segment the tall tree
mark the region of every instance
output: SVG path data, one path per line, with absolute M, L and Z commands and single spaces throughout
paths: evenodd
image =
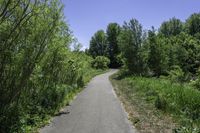
M 142 74 L 144 69 L 143 66 L 144 66 L 143 61 L 140 54 L 141 47 L 142 41 L 142 27 L 140 23 L 136 19 L 132 19 L 127 23 L 126 21 L 124 24 L 121 32 L 118 38 L 119 43 L 122 53 L 122 57 L 123 57 L 125 61 L 125 65 L 126 65 L 130 73 L 135 74 Z
M 41 82 L 35 84 L 34 80 L 38 78 L 38 69 L 43 67 L 41 61 L 44 59 L 45 55 L 51 55 L 48 53 L 52 53 L 51 45 L 57 35 L 58 31 L 61 31 L 67 33 L 67 35 L 61 32 L 59 36 L 66 39 L 57 39 L 64 43 L 64 40 L 69 40 L 70 36 L 67 30 L 61 24 L 63 21 L 62 8 L 62 4 L 57 0 L 0 0 L 0 67 L 0 123 L 2 123 L 0 126 L 0 132 L 22 132 L 17 130 L 21 124 L 21 119 L 27 110 L 28 99 L 33 96 L 33 92 L 40 92 L 38 88 Z M 48 79 L 44 79 L 43 86 L 48 82 Z M 52 72 L 51 75 L 54 79 L 58 79 Z M 49 57 L 51 60 L 56 59 L 53 57 Z M 61 70 L 57 68 L 57 74 Z M 44 77 L 45 73 L 41 73 L 42 77 Z M 56 53 L 61 53 L 58 49 Z M 52 64 L 50 67 L 52 68 Z M 11 131 L 15 129 L 15 131 Z
M 90 43 L 89 52 L 93 57 L 102 56 L 107 56 L 107 40 L 105 32 L 102 30 L 98 30 L 100 31 L 97 31 L 91 39 Z
M 148 37 L 147 41 L 148 39 L 149 50 L 148 61 L 148 65 L 151 70 L 152 71 L 154 76 L 159 76 L 165 72 L 166 72 L 166 71 L 168 67 L 168 62 L 167 49 L 168 49 L 167 45 L 164 44 L 166 44 L 166 40 L 162 38 L 164 37 L 157 35 L 156 36 L 155 30 L 153 27 L 151 31 L 150 29 L 148 32 Z
M 108 56 L 110 60 L 110 67 L 119 67 L 120 65 L 119 61 L 117 57 L 118 56 L 120 51 L 119 50 L 118 42 L 117 41 L 117 37 L 119 36 L 120 30 L 120 26 L 116 23 L 110 23 L 107 27 L 107 32 L 106 30 L 107 35 L 108 47 Z

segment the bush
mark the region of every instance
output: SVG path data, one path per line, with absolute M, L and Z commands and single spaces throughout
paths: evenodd
M 31 132 L 32 128 L 36 128 L 42 125 L 50 116 L 55 114 L 62 106 L 66 105 L 87 81 L 96 74 L 99 73 L 99 70 L 93 69 L 91 65 L 92 58 L 82 52 L 72 52 L 70 49 L 70 45 L 74 39 L 69 28 L 68 24 L 65 23 L 62 10 L 62 2 L 55 0 L 34 0 L 14 1 L 0 0 L 0 8 L 5 6 L 4 11 L 6 12 L 0 15 L 0 50 L 1 48 L 0 57 L 0 133 L 16 133 Z M 9 18 L 5 15 L 9 12 Z
M 194 87 L 195 88 L 200 91 L 200 78 L 199 76 L 196 80 L 192 80 L 190 81 L 190 85 Z
M 82 74 L 77 80 L 77 85 L 80 87 L 84 87 L 84 82 Z
M 185 78 L 184 76 L 184 72 L 182 70 L 179 66 L 173 66 L 171 70 L 170 70 L 168 74 L 170 75 L 168 76 L 171 81 L 176 82 L 183 82 Z
M 195 80 L 193 80 L 189 83 L 196 88 L 196 89 L 200 91 L 200 67 L 197 72 L 197 79 Z
M 92 67 L 98 69 L 104 69 L 108 68 L 108 66 L 110 63 L 110 61 L 107 57 L 103 56 L 97 56 L 92 62 Z

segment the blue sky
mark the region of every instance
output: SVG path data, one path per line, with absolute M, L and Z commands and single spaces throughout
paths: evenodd
M 97 30 L 101 29 L 106 30 L 108 23 L 112 22 L 116 22 L 122 25 L 124 21 L 128 21 L 132 18 L 136 18 L 143 26 L 143 29 L 150 29 L 152 25 L 156 28 L 158 28 L 162 22 L 170 18 L 175 17 L 180 19 L 184 22 L 192 13 L 196 12 L 200 12 L 200 0 L 62 0 L 64 5 L 65 5 L 64 10 L 64 14 L 69 25 L 71 30 L 72 30 L 74 35 L 79 41 L 83 45 L 83 49 L 89 46 L 89 42 L 92 36 Z

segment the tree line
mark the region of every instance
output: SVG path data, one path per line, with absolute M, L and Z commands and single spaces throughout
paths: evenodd
M 176 123 L 177 125 L 172 132 L 199 132 L 200 130 L 200 88 L 200 13 L 194 13 L 187 18 L 185 22 L 182 22 L 181 20 L 174 17 L 162 23 L 160 27 L 156 30 L 153 26 L 150 30 L 144 30 L 138 20 L 132 19 L 121 26 L 116 23 L 110 23 L 107 27 L 106 33 L 102 30 L 97 31 L 91 39 L 89 50 L 85 51 L 96 59 L 103 56 L 110 59 L 110 67 L 117 67 L 122 66 L 119 72 L 111 77 L 112 82 L 117 84 L 117 90 L 122 97 L 132 103 L 130 105 L 135 107 L 134 103 L 141 102 L 141 103 L 145 102 L 145 105 L 149 105 L 141 119 L 137 118 L 138 123 L 133 123 L 137 126 L 140 125 L 139 130 L 147 128 L 142 126 L 144 116 L 155 109 L 165 112 L 163 115 L 170 114 Z M 146 109 L 142 104 L 136 107 Z M 147 120 L 146 123 L 150 123 L 148 117 L 150 116 L 146 116 Z M 133 120 L 136 116 L 132 116 Z M 156 121 L 153 125 L 157 125 Z M 160 115 L 158 119 L 161 119 Z M 158 125 L 163 126 L 159 123 Z M 155 126 L 157 131 L 157 126 Z
M 168 20 L 169 21 L 164 21 L 158 29 L 156 29 L 153 27 L 149 30 L 144 30 L 138 20 L 132 19 L 121 26 L 116 23 L 110 23 L 107 27 L 106 33 L 102 30 L 97 31 L 91 39 L 90 44 L 89 50 L 85 51 L 94 57 L 99 56 L 107 56 L 110 60 L 110 67 L 117 67 L 123 64 L 129 74 L 139 75 L 154 76 L 158 77 L 161 75 L 169 75 L 169 72 L 174 69 L 179 70 L 185 74 L 183 80 L 187 80 L 192 78 L 197 74 L 200 64 L 200 13 L 194 13 L 187 18 L 185 22 L 182 22 L 181 20 L 174 17 Z

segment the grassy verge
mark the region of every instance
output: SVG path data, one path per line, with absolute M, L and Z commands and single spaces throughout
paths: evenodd
M 167 80 L 161 79 L 148 78 L 140 77 L 133 77 L 119 78 L 119 74 L 112 75 L 110 78 L 118 95 L 123 102 L 128 113 L 129 113 L 130 119 L 136 127 L 136 128 L 142 132 L 164 132 L 162 133 L 169 132 L 182 132 L 180 133 L 200 132 L 199 127 L 200 129 L 200 92 L 192 88 L 187 85 L 173 84 Z

